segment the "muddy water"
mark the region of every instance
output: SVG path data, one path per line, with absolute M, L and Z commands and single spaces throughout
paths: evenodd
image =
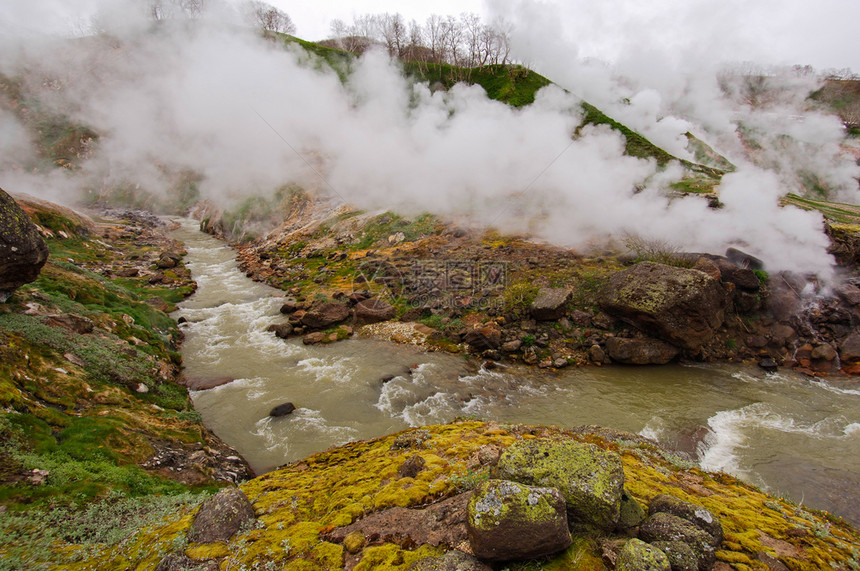
M 860 387 L 849 380 L 814 381 L 787 371 L 769 375 L 754 369 L 725 366 L 670 366 L 655 368 L 620 367 L 568 369 L 554 375 L 514 369 L 476 370 L 458 356 L 421 353 L 407 347 L 356 339 L 325 346 L 306 347 L 296 340 L 284 341 L 265 331 L 267 325 L 285 320 L 278 311 L 282 301 L 281 292 L 246 279 L 237 269 L 232 250 L 187 222 L 175 235 L 188 249 L 187 263 L 200 287 L 174 316 L 187 318 L 183 354 L 188 377 L 229 377 L 237 380 L 216 388 L 191 393 L 207 425 L 246 457 L 258 474 L 340 443 L 377 436 L 410 426 L 447 421 L 457 416 L 471 415 L 485 419 L 566 426 L 597 424 L 646 435 L 692 455 L 705 469 L 725 471 L 811 507 L 826 509 L 860 523 Z M 298 407 L 292 415 L 270 419 L 271 408 L 288 400 Z

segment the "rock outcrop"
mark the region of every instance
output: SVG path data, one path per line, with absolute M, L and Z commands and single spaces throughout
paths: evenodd
M 10 195 L 0 188 L 0 302 L 5 302 L 17 288 L 36 279 L 48 258 L 48 247 L 30 218 Z
M 599 294 L 599 304 L 605 310 L 649 334 L 687 350 L 696 351 L 711 338 L 723 321 L 728 301 L 727 293 L 720 283 L 701 271 L 650 262 L 643 262 L 613 275 Z

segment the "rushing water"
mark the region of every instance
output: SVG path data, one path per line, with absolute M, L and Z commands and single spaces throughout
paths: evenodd
M 572 368 L 554 374 L 518 369 L 475 370 L 461 357 L 444 354 L 425 354 L 413 348 L 368 340 L 353 339 L 325 346 L 304 346 L 300 340 L 283 341 L 265 330 L 269 324 L 285 321 L 278 309 L 283 302 L 282 292 L 247 279 L 237 268 L 232 249 L 198 230 L 187 220 L 175 234 L 188 248 L 187 264 L 198 283 L 198 292 L 182 304 L 175 317 L 185 316 L 183 356 L 188 377 L 231 377 L 234 381 L 212 389 L 191 392 L 194 403 L 207 425 L 242 454 L 258 473 L 350 440 L 370 438 L 410 426 L 441 422 L 466 415 L 503 421 L 570 426 L 596 424 L 642 434 L 695 457 L 705 469 L 726 471 L 806 505 L 831 511 L 859 523 L 860 517 L 860 386 L 848 379 L 814 380 L 786 371 L 768 375 L 756 369 L 724 365 L 693 366 Z M 289 401 L 299 407 L 291 416 L 269 418 L 271 407 Z

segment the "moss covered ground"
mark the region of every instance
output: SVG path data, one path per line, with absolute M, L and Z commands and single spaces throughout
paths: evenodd
M 769 568 L 758 557 L 763 552 L 776 558 L 789 569 L 856 569 L 860 539 L 858 531 L 840 519 L 784 501 L 722 474 L 705 473 L 636 437 L 588 431 L 461 420 L 446 425 L 428 426 L 368 441 L 357 442 L 316 454 L 302 461 L 281 468 L 240 486 L 254 506 L 258 521 L 225 543 L 186 545 L 182 539 L 193 519 L 188 511 L 180 511 L 123 542 L 64 565 L 65 569 L 152 568 L 164 555 L 178 549 L 195 560 L 217 559 L 221 569 L 341 569 L 345 561 L 344 546 L 327 540 L 327 533 L 369 514 L 394 507 L 420 507 L 463 491 L 486 478 L 486 468 L 477 460 L 481 447 L 505 448 L 522 439 L 543 438 L 587 442 L 621 455 L 628 490 L 641 504 L 664 492 L 703 506 L 719 516 L 727 537 L 717 554 L 718 560 L 739 571 Z M 411 545 L 409 541 L 391 542 L 370 538 L 358 556 L 357 569 L 406 569 L 414 560 L 443 552 L 448 546 Z M 578 536 L 571 547 L 559 555 L 537 561 L 511 562 L 508 569 L 604 569 L 597 536 Z M 398 475 L 400 464 L 416 453 L 426 461 L 426 467 L 413 478 Z M 414 446 L 403 448 L 394 445 L 406 433 Z

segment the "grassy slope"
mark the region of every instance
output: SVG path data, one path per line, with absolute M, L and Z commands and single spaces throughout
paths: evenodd
M 131 233 L 129 242 L 118 247 L 73 231 L 81 226 L 55 212 L 37 211 L 32 217 L 55 237 L 47 239 L 52 256 L 36 281 L 19 289 L 0 309 L 0 499 L 0 560 L 0 568 L 36 568 L 25 562 L 39 555 L 54 538 L 73 537 L 83 541 L 123 527 L 107 515 L 113 508 L 127 525 L 159 505 L 173 506 L 175 496 L 210 490 L 218 485 L 201 474 L 192 486 L 139 467 L 153 452 L 153 443 L 160 441 L 206 446 L 205 430 L 184 389 L 174 381 L 180 359 L 177 349 L 178 328 L 160 307 L 166 311 L 194 289 L 190 283 L 178 278 L 178 287 L 151 286 L 141 278 L 107 278 L 88 269 L 144 255 L 155 248 Z M 88 320 L 95 326 L 91 333 L 74 333 L 44 315 L 59 315 Z M 104 516 L 83 525 L 87 504 Z M 44 484 L 32 482 L 33 470 L 47 471 Z M 146 385 L 148 392 L 138 392 L 139 385 Z

